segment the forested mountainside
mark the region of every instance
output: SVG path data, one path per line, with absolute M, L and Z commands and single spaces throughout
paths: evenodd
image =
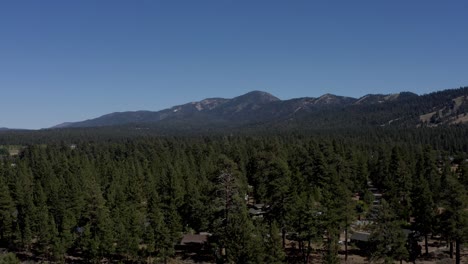
M 56 128 L 119 126 L 125 125 L 167 127 L 176 130 L 183 130 L 189 126 L 192 130 L 205 131 L 211 127 L 220 128 L 226 127 L 237 128 L 248 126 L 262 127 L 267 126 L 284 127 L 293 126 L 337 128 L 367 125 L 374 126 L 393 126 L 406 127 L 450 125 L 467 123 L 468 97 L 468 87 L 441 91 L 419 96 L 413 93 L 405 92 L 387 95 L 366 95 L 359 99 L 326 94 L 318 98 L 299 98 L 287 100 L 281 100 L 274 96 L 265 92 L 255 91 L 232 99 L 212 98 L 177 106 L 157 112 L 147 111 L 125 112 L 114 113 L 81 122 L 59 124 Z
M 311 262 L 338 263 L 338 236 L 358 219 L 377 219 L 370 228 L 372 245 L 361 252 L 371 259 L 413 260 L 418 256 L 413 242 L 409 243 L 401 234 L 403 226 L 417 231 L 420 239 L 429 234 L 438 235 L 458 246 L 468 241 L 467 205 L 468 167 L 467 152 L 454 146 L 451 151 L 443 145 L 447 134 L 441 133 L 436 145 L 424 145 L 413 140 L 410 135 L 400 138 L 389 136 L 382 129 L 372 141 L 346 134 L 284 135 L 177 137 L 135 137 L 131 139 L 84 140 L 76 144 L 45 142 L 24 146 L 15 157 L 2 154 L 0 170 L 0 245 L 26 259 L 78 262 L 120 261 L 130 263 L 145 261 L 159 263 L 182 254 L 177 247 L 183 234 L 209 233 L 209 250 L 193 255 L 209 262 L 248 263 L 307 263 Z M 376 215 L 373 195 L 369 190 L 369 181 L 383 193 L 382 207 Z M 252 204 L 265 204 L 263 217 L 255 217 L 248 211 Z M 424 137 L 436 129 L 417 129 L 413 138 Z M 285 240 L 298 244 L 299 250 L 293 252 Z M 456 139 L 465 147 L 467 136 Z M 381 237 L 384 233 L 393 237 Z

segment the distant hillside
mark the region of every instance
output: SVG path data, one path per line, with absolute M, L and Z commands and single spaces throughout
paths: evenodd
M 468 123 L 468 86 L 463 88 L 440 91 L 420 96 L 414 93 L 406 92 L 385 95 L 381 94 L 371 94 L 358 98 L 345 97 L 329 94 L 316 98 L 309 97 L 286 100 L 282 100 L 268 93 L 260 91 L 254 91 L 231 99 L 219 98 L 210 98 L 197 102 L 193 102 L 158 111 L 140 111 L 111 113 L 97 118 L 73 123 L 63 123 L 53 128 L 61 128 L 98 127 L 111 126 L 154 126 L 178 128 L 202 129 L 212 127 L 231 127 L 254 126 L 281 127 L 322 127 L 329 128 L 357 126 L 396 126 L 411 127 L 451 125 Z

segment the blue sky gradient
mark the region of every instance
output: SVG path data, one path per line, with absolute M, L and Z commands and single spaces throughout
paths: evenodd
M 67 121 L 78 121 L 117 111 L 138 110 L 159 110 L 175 105 L 211 97 L 232 97 L 254 90 L 268 91 L 282 99 L 308 96 L 315 97 L 327 93 L 357 97 L 370 93 L 388 93 L 411 91 L 420 94 L 468 85 L 468 1 L 356 1 L 190 0 L 119 1 L 115 0 L 41 1 L 10 0 L 0 2 L 0 127 L 21 128 L 45 128 Z

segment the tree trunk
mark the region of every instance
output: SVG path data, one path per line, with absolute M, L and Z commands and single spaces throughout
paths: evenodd
M 286 244 L 285 246 L 285 240 L 286 232 L 284 226 L 282 229 L 282 245 L 284 250 L 285 248 Z
M 345 232 L 345 239 L 344 243 L 345 247 L 345 261 L 347 264 L 348 256 L 348 243 L 347 245 L 348 237 L 348 228 L 346 225 Z
M 428 255 L 428 235 L 426 232 L 425 237 L 425 254 Z
M 308 243 L 307 252 L 307 264 L 311 263 L 310 262 L 311 245 L 311 241 L 309 239 Z
M 460 241 L 458 238 L 455 243 L 456 243 L 456 259 L 455 263 L 458 264 L 462 263 L 461 262 L 460 246 Z
M 449 253 L 450 251 L 450 258 L 453 259 L 453 243 L 451 240 L 449 245 L 450 245 Z
M 299 241 L 299 248 L 302 260 L 302 262 L 306 264 L 307 262 L 306 255 L 305 257 L 305 252 L 303 244 L 304 244 L 303 241 Z

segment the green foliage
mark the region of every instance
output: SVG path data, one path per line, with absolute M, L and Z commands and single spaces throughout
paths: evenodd
M 442 195 L 444 203 L 444 210 L 440 216 L 439 214 L 439 224 L 443 235 L 449 240 L 455 242 L 458 249 L 456 253 L 456 263 L 460 263 L 461 258 L 459 248 L 461 244 L 468 241 L 468 196 L 465 188 L 452 175 L 448 175 L 446 179 L 446 185 Z
M 444 131 L 423 129 L 400 135 L 395 131 L 374 130 L 321 132 L 312 134 L 236 136 L 150 137 L 132 137 L 126 139 L 90 140 L 83 137 L 72 149 L 68 144 L 49 141 L 44 145 L 29 145 L 17 156 L 0 159 L 0 244 L 13 250 L 34 252 L 38 257 L 59 262 L 64 260 L 67 253 L 82 257 L 85 261 L 98 262 L 105 258 L 139 263 L 145 259 L 157 262 L 169 261 L 175 254 L 175 248 L 184 233 L 209 232 L 214 260 L 235 263 L 282 263 L 294 257 L 285 255 L 282 239 L 292 240 L 297 246 L 296 257 L 305 263 L 310 262 L 312 253 L 321 247 L 324 263 L 338 262 L 338 237 L 356 218 L 356 208 L 362 211 L 372 207 L 373 195 L 368 189 L 367 181 L 371 180 L 384 194 L 390 205 L 386 205 L 388 211 L 376 227 L 374 256 L 388 255 L 390 259 L 397 260 L 408 256 L 399 229 L 412 216 L 416 221 L 414 227 L 424 234 L 439 232 L 452 241 L 466 241 L 466 220 L 465 161 L 466 129 L 455 128 Z M 266 204 L 262 217 L 254 218 L 248 212 L 252 202 Z M 351 199 L 354 193 L 363 194 L 361 201 L 356 202 Z M 457 173 L 452 173 L 448 165 L 460 164 Z M 437 218 L 434 210 L 437 206 L 446 210 Z M 424 147 L 421 142 L 431 141 L 442 136 L 446 139 L 432 142 Z M 447 156 L 453 155 L 456 149 L 457 159 L 451 164 Z
M 263 263 L 283 263 L 285 260 L 285 254 L 284 250 L 282 246 L 282 239 L 280 233 L 280 229 L 278 228 L 276 223 L 272 223 L 269 227 L 264 225 L 263 229 L 259 228 L 260 232 L 260 235 L 262 235 L 264 252 L 263 251 L 264 256 Z M 261 223 L 256 224 L 261 226 Z
M 227 222 L 224 243 L 226 251 L 226 259 L 228 263 L 263 263 L 263 254 L 261 246 L 262 244 L 260 234 L 255 229 L 251 219 L 248 215 L 245 206 L 238 205 L 232 208 L 231 216 Z
M 427 238 L 428 234 L 432 232 L 434 228 L 435 212 L 435 204 L 433 201 L 432 193 L 431 193 L 428 182 L 424 176 L 420 174 L 420 175 L 415 177 L 415 182 L 413 186 L 413 195 L 412 193 L 413 208 L 415 220 L 415 228 L 423 235 Z M 428 253 L 427 247 L 428 247 L 426 238 L 425 243 L 426 253 Z
M 373 247 L 372 254 L 372 258 L 377 260 L 381 259 L 386 263 L 394 263 L 395 260 L 404 260 L 409 257 L 409 253 L 406 247 L 406 237 L 402 229 L 402 223 L 387 202 L 383 200 L 376 223 L 373 231 L 372 231 L 370 240 Z
M 0 264 L 17 264 L 21 263 L 19 259 L 18 259 L 14 253 L 8 253 L 4 254 L 0 254 Z
M 0 174 L 0 241 L 10 240 L 13 235 L 13 224 L 16 220 L 14 214 L 15 213 L 14 204 L 12 199 L 7 185 L 5 180 L 3 179 L 3 175 Z
M 9 150 L 7 148 L 1 147 L 0 148 L 0 157 L 2 156 L 6 156 L 10 155 Z

